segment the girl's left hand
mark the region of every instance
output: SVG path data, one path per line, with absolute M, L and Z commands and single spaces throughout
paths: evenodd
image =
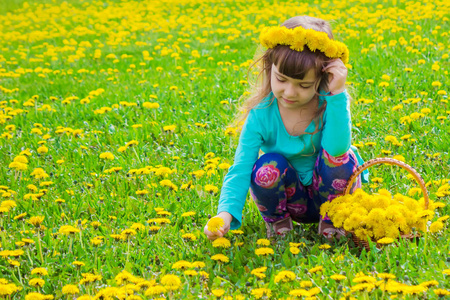
M 329 92 L 333 95 L 341 93 L 345 90 L 345 84 L 347 76 L 347 69 L 341 59 L 333 59 L 321 70 L 328 73 L 329 82 L 328 86 Z

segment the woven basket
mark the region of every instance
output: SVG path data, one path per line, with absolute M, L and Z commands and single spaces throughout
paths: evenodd
M 368 161 L 363 164 L 356 169 L 349 179 L 346 187 L 344 193 L 344 195 L 350 194 L 351 186 L 352 188 L 353 183 L 362 172 L 372 166 L 380 164 L 385 164 L 396 165 L 408 171 L 418 183 L 422 191 L 424 199 L 425 209 L 428 209 L 429 202 L 429 198 L 427 189 L 424 181 L 414 168 L 403 162 L 395 159 L 389 158 L 376 158 Z M 362 240 L 357 237 L 354 232 L 350 232 L 355 245 L 361 248 L 365 248 L 368 252 L 370 250 L 370 246 L 368 241 Z M 419 235 L 414 235 L 410 234 L 408 235 L 401 235 L 402 238 L 413 240 L 419 237 Z M 380 248 L 384 245 L 376 244 L 377 248 Z M 377 241 L 372 241 L 375 243 Z

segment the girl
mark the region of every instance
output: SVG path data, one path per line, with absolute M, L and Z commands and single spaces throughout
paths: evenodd
M 256 88 L 256 92 L 244 103 L 245 114 L 241 118 L 246 120 L 241 133 L 233 165 L 225 177 L 221 192 L 217 216 L 223 219 L 224 225 L 215 232 L 210 232 L 206 224 L 204 231 L 208 238 L 212 240 L 222 236 L 230 229 L 239 229 L 248 188 L 265 222 L 268 238 L 272 237 L 275 233 L 283 235 L 293 228 L 292 220 L 301 223 L 319 222 L 319 233 L 329 238 L 343 234 L 333 226 L 327 217 L 320 217 L 319 210 L 322 203 L 332 200 L 342 194 L 348 179 L 358 165 L 363 163 L 355 148 L 351 146 L 351 123 L 349 107 L 349 97 L 345 90 L 347 70 L 343 62 L 348 62 L 348 49 L 344 44 L 334 40 L 330 26 L 326 21 L 308 16 L 297 16 L 286 21 L 279 27 L 266 28 L 261 32 L 260 41 L 267 49 L 259 60 L 262 68 L 260 73 L 262 79 Z M 361 185 L 361 178 L 354 183 L 353 189 Z M 258 158 L 258 154 L 261 149 L 265 154 Z

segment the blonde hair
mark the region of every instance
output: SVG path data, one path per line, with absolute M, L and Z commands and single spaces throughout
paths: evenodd
M 256 107 L 262 100 L 268 96 L 271 91 L 271 73 L 273 64 L 277 66 L 279 72 L 289 77 L 296 79 L 303 79 L 310 69 L 314 69 L 316 80 L 315 84 L 317 87 L 315 101 L 318 101 L 319 91 L 326 91 L 328 88 L 328 74 L 321 69 L 331 60 L 319 51 L 315 52 L 310 51 L 307 47 L 301 52 L 295 51 L 284 45 L 277 45 L 275 48 L 265 50 L 261 55 L 262 46 L 258 48 L 255 61 L 248 70 L 248 75 L 256 67 L 259 72 L 252 86 L 252 91 L 249 96 L 245 99 L 239 110 L 234 122 L 234 126 L 239 126 L 247 117 L 250 111 Z M 334 39 L 329 23 L 321 19 L 308 16 L 296 16 L 285 21 L 281 26 L 288 28 L 294 28 L 300 26 L 306 29 L 311 29 L 326 33 L 330 39 Z M 322 118 L 324 112 L 326 108 L 326 102 L 315 112 L 313 120 L 316 125 L 315 132 L 305 134 L 311 134 L 311 140 L 313 135 L 319 131 L 323 125 Z M 271 98 L 268 106 L 273 103 L 274 98 Z

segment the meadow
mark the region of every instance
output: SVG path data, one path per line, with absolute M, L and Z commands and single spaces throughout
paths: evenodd
M 443 299 L 450 295 L 450 252 L 448 223 L 450 191 L 450 147 L 449 64 L 450 6 L 449 1 L 359 0 L 337 1 L 172 0 L 164 1 L 74 0 L 30 1 L 13 0 L 0 2 L 0 299 L 399 299 Z M 242 99 L 250 92 L 255 69 L 249 70 L 259 45 L 259 34 L 262 28 L 279 24 L 289 17 L 305 14 L 330 20 L 336 39 L 345 43 L 350 50 L 348 90 L 352 97 L 353 143 L 365 160 L 380 157 L 396 158 L 414 167 L 425 180 L 430 199 L 436 208 L 427 225 L 438 220 L 444 225 L 412 242 L 400 239 L 379 249 L 372 242 L 370 251 L 358 249 L 350 238 L 331 243 L 317 235 L 317 224 L 298 225 L 284 238 L 265 240 L 265 227 L 256 207 L 249 198 L 244 210 L 243 225 L 239 230 L 230 231 L 220 243 L 211 243 L 202 232 L 210 216 L 215 216 L 223 178 L 233 161 L 240 128 L 231 126 Z M 371 168 L 371 182 L 362 187 L 368 194 L 383 189 L 419 200 L 423 196 L 416 182 L 403 170 L 395 166 L 384 165 Z

